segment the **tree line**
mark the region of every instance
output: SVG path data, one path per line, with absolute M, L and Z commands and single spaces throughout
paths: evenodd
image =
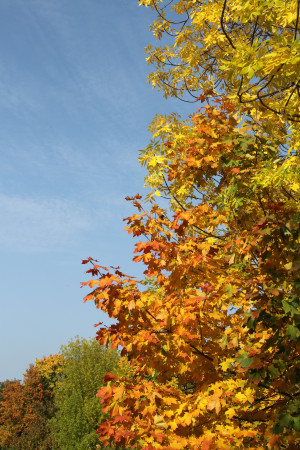
M 0 389 L 0 449 L 28 450 L 75 449 L 82 450 L 95 449 L 100 442 L 96 432 L 99 425 L 107 415 L 102 413 L 100 399 L 96 396 L 97 392 L 104 384 L 104 377 L 107 372 L 121 375 L 126 369 L 126 362 L 121 360 L 117 351 L 101 347 L 95 339 L 88 340 L 77 337 L 61 348 L 61 353 L 38 359 L 27 369 L 22 381 L 17 380 L 1 382 Z

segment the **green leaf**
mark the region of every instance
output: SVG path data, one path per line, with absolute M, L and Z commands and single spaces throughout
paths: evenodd
M 289 304 L 288 304 L 284 299 L 282 303 L 285 314 L 286 313 L 290 312 L 291 309 Z
M 273 428 L 273 433 L 277 435 L 280 434 L 282 434 L 283 430 L 283 427 L 278 423 L 277 422 Z
M 297 304 L 294 303 L 290 304 L 284 301 L 282 303 L 283 308 L 285 313 L 290 312 L 293 317 L 295 314 L 299 314 L 300 312 Z
M 286 413 L 286 414 L 280 416 L 279 421 L 281 425 L 287 428 L 289 428 L 291 423 L 293 422 L 293 418 L 290 414 Z
M 239 355 L 236 359 L 238 363 L 239 363 L 242 368 L 248 368 L 253 362 L 253 358 L 249 357 L 248 354 L 249 353 L 244 352 L 244 353 Z
M 243 359 L 240 365 L 242 366 L 240 367 L 247 368 L 253 363 L 253 358 L 248 357 L 244 359 Z
M 297 417 L 292 420 L 294 420 L 294 424 L 293 428 L 297 431 L 300 431 L 300 417 Z
M 280 374 L 279 370 L 273 365 L 271 365 L 268 369 L 269 373 L 274 377 L 278 377 Z
M 227 284 L 225 287 L 225 291 L 227 295 L 231 295 L 232 293 L 232 288 L 231 284 Z
M 298 328 L 294 326 L 290 325 L 288 325 L 287 329 L 287 333 L 295 342 L 300 336 L 300 332 Z

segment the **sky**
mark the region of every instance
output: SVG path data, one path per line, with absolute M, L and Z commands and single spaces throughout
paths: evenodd
M 125 273 L 141 277 L 144 267 L 132 262 L 134 241 L 124 230 L 123 218 L 135 213 L 124 197 L 145 192 L 143 188 L 144 170 L 138 164 L 138 150 L 146 146 L 151 137 L 146 129 L 155 113 L 163 114 L 175 111 L 185 114 L 192 112 L 191 107 L 177 101 L 163 99 L 162 94 L 153 90 L 146 80 L 149 69 L 145 60 L 144 47 L 153 41 L 149 28 L 153 15 L 149 8 L 139 7 L 138 0 L 0 0 L 0 260 L 1 268 L 0 299 L 1 303 L 0 350 L 0 380 L 21 378 L 28 367 L 37 358 L 55 353 L 74 336 L 93 337 L 96 331 L 94 324 L 100 321 L 108 324 L 110 320 L 91 303 L 83 303 L 83 298 L 89 290 L 80 288 L 81 281 L 88 280 L 80 260 L 92 256 L 105 265 L 119 265 Z

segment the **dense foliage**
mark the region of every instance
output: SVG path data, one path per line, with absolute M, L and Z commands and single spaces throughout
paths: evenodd
M 61 348 L 60 354 L 37 359 L 26 372 L 22 382 L 18 380 L 1 382 L 0 389 L 0 449 L 31 450 L 75 449 L 90 450 L 98 448 L 99 442 L 96 431 L 100 422 L 104 419 L 104 415 L 101 411 L 100 399 L 96 397 L 97 392 L 104 384 L 104 375 L 108 372 L 119 374 L 128 373 L 127 362 L 120 359 L 117 350 L 107 350 L 99 345 L 96 340 L 88 340 L 77 338 Z
M 162 44 L 147 48 L 147 60 L 155 67 L 149 78 L 150 82 L 161 90 L 166 97 L 171 96 L 182 98 L 189 101 L 195 101 L 208 89 L 214 97 L 227 93 L 233 101 L 239 104 L 239 111 L 244 112 L 244 105 L 251 109 L 254 115 L 259 118 L 266 117 L 270 126 L 275 113 L 297 122 L 300 120 L 299 101 L 299 80 L 300 64 L 299 45 L 299 1 L 295 0 L 171 0 L 140 0 L 140 4 L 151 7 L 157 16 L 151 28 L 155 36 Z
M 99 400 L 96 396 L 97 391 L 103 386 L 104 382 L 103 377 L 108 372 L 116 372 L 118 369 L 119 355 L 115 350 L 107 350 L 100 346 L 96 340 L 88 340 L 76 338 L 66 346 L 62 347 L 61 352 L 64 359 L 61 376 L 54 388 L 55 402 L 56 411 L 55 416 L 51 421 L 56 444 L 59 449 L 64 450 L 72 449 L 77 450 L 95 449 L 99 441 L 96 432 L 97 426 L 103 419 L 104 415 L 101 411 L 101 405 Z
M 300 323 L 299 294 L 300 286 L 299 227 L 300 220 L 299 201 L 300 172 L 299 167 L 299 2 L 270 0 L 194 1 L 143 0 L 139 3 L 152 7 L 158 16 L 151 28 L 157 38 L 165 42 L 155 49 L 148 48 L 149 60 L 156 67 L 149 80 L 167 95 L 180 97 L 186 93 L 202 106 L 188 120 L 182 120 L 178 114 L 155 117 L 150 127 L 154 139 L 141 154 L 140 161 L 147 169 L 148 208 L 138 195 L 129 199 L 137 209 L 137 213 L 127 219 L 127 231 L 141 240 L 136 244 L 134 261 L 145 263 L 145 280 L 138 281 L 114 268 L 108 269 L 91 258 L 87 259 L 93 279 L 86 283 L 94 290 L 85 297 L 118 321 L 112 327 L 98 329 L 98 339 L 101 344 L 123 347 L 135 374 L 132 378 L 107 376 L 108 384 L 100 390 L 104 412 L 110 412 L 110 418 L 99 426 L 100 441 L 147 449 L 169 449 L 296 448 L 300 441 Z
M 61 363 L 61 358 L 57 355 L 47 357 L 40 361 L 36 360 L 36 365 L 31 365 L 24 375 L 24 382 L 16 381 L 7 381 L 1 394 L 0 411 L 0 445 L 7 446 L 17 449 L 28 450 L 37 448 L 46 450 L 54 448 L 54 444 L 49 423 L 54 414 L 53 393 L 53 386 L 48 379 L 54 379 Z M 40 372 L 38 367 L 41 365 L 45 369 Z

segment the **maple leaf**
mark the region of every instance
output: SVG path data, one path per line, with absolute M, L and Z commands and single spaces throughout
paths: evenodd
M 211 445 L 213 441 L 214 440 L 210 437 L 205 437 L 202 442 L 201 449 L 204 450 L 209 450 L 211 449 Z
M 212 397 L 209 397 L 207 405 L 207 409 L 210 411 L 215 410 L 218 415 L 221 409 L 221 403 L 219 397 L 214 396 L 210 396 Z
M 117 380 L 118 378 L 117 376 L 109 372 L 104 376 L 103 380 L 104 378 L 104 382 L 108 383 L 106 382 L 113 380 Z

